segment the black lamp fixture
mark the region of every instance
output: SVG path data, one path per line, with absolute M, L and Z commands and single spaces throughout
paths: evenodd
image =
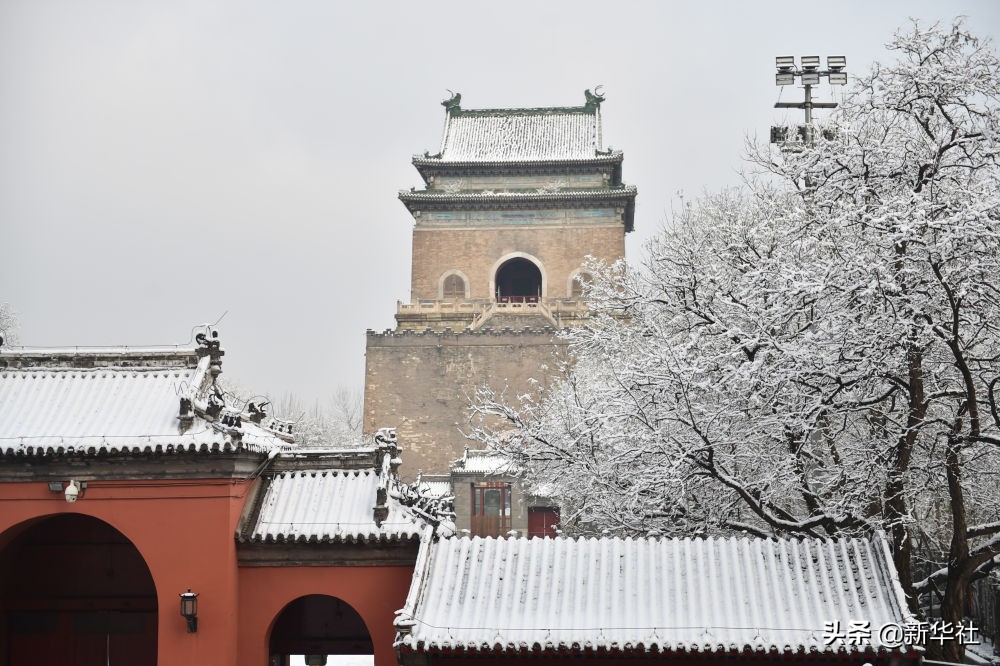
M 190 587 L 187 592 L 180 594 L 180 614 L 187 620 L 188 632 L 193 633 L 197 632 L 198 621 L 197 616 L 197 600 L 198 594 L 192 592 Z

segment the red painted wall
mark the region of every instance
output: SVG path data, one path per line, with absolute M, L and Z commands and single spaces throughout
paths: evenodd
M 393 623 L 395 611 L 403 607 L 413 572 L 412 567 L 246 567 L 239 570 L 240 603 L 239 616 L 240 634 L 238 648 L 238 663 L 242 665 L 267 664 L 269 639 L 272 626 L 283 608 L 297 598 L 311 594 L 324 594 L 337 597 L 351 605 L 362 617 L 371 636 L 375 651 L 375 666 L 396 666 L 396 658 L 392 645 L 395 634 Z
M 234 647 L 237 642 L 237 611 L 239 599 L 234 533 L 249 482 L 208 479 L 191 481 L 111 481 L 91 482 L 83 497 L 73 504 L 67 503 L 61 493 L 50 492 L 46 483 L 0 483 L 0 547 L 6 544 L 24 522 L 38 517 L 67 513 L 86 514 L 110 524 L 130 540 L 145 560 L 156 587 L 159 611 L 158 632 L 158 663 L 162 665 L 198 664 L 205 666 L 234 666 L 238 663 Z M 189 588 L 199 593 L 199 632 L 192 634 L 187 632 L 185 620 L 179 615 L 179 594 Z
M 310 594 L 328 594 L 350 604 L 364 619 L 375 646 L 375 666 L 392 666 L 397 662 L 392 648 L 394 612 L 403 606 L 412 575 L 411 567 L 238 567 L 234 534 L 250 482 L 213 479 L 174 481 L 92 481 L 80 500 L 70 505 L 61 493 L 50 492 L 46 483 L 0 483 L 0 549 L 35 518 L 68 513 L 84 514 L 105 521 L 129 539 L 147 563 L 156 588 L 158 608 L 158 665 L 167 666 L 196 664 L 200 666 L 266 666 L 271 627 L 282 609 L 296 598 Z M 184 619 L 179 615 L 179 594 L 189 589 L 199 593 L 199 632 L 188 633 Z

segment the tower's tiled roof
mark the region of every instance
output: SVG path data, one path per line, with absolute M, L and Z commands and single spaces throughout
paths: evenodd
M 458 108 L 449 109 L 440 154 L 441 162 L 508 162 L 594 159 L 602 153 L 599 106 L 580 107 L 465 110 Z

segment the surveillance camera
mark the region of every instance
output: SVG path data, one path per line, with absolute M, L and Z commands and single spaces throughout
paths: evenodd
M 80 490 L 80 487 L 78 482 L 74 480 L 69 482 L 64 491 L 65 497 L 67 503 L 74 503 L 78 498 Z

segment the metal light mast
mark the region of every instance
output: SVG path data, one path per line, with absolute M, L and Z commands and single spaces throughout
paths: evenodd
M 812 134 L 813 108 L 837 108 L 837 102 L 814 102 L 812 95 L 812 86 L 820 84 L 820 77 L 826 77 L 830 85 L 843 85 L 847 83 L 846 56 L 827 56 L 827 69 L 820 70 L 820 56 L 801 56 L 801 67 L 796 68 L 794 56 L 776 56 L 776 86 L 794 85 L 795 79 L 799 78 L 804 87 L 804 102 L 776 102 L 774 108 L 794 108 L 803 109 L 805 113 L 805 126 L 800 132 L 804 139 L 811 142 Z M 784 141 L 782 128 L 772 127 L 772 142 Z

